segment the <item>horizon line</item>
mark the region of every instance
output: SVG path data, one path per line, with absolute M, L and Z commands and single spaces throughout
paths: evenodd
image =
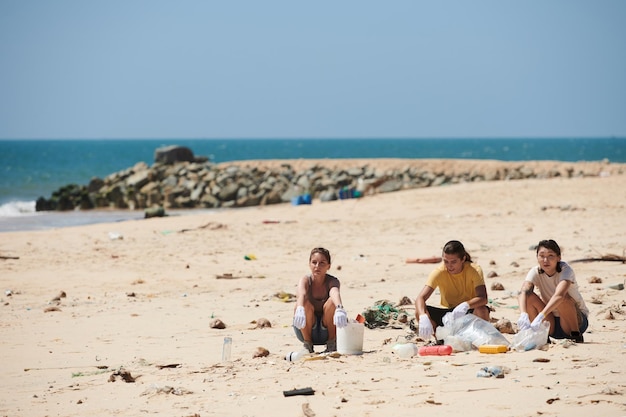
M 626 135 L 622 136 L 617 135 L 597 136 L 571 136 L 566 135 L 562 136 L 417 136 L 413 137 L 407 136 L 394 136 L 384 137 L 374 136 L 360 137 L 356 136 L 322 137 L 259 137 L 46 137 L 24 137 L 20 138 L 0 137 L 0 141 L 61 140 L 112 140 L 182 140 L 186 141 L 203 140 L 473 140 L 477 139 L 484 140 L 501 140 L 556 139 L 562 140 L 567 139 L 626 139 Z

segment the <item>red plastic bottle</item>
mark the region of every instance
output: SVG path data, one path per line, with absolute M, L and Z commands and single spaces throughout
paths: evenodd
M 449 355 L 453 352 L 453 348 L 449 345 L 437 345 L 435 346 L 426 346 L 420 347 L 418 352 L 420 356 L 428 356 L 426 355 L 435 356 L 442 356 Z

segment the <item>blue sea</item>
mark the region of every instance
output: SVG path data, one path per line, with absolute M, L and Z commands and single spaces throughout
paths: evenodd
M 599 161 L 605 159 L 626 164 L 626 138 L 533 138 L 489 139 L 463 138 L 457 139 L 203 139 L 55 140 L 0 140 L 0 231 L 45 229 L 142 217 L 143 213 L 120 212 L 116 213 L 34 213 L 35 200 L 41 196 L 49 198 L 53 191 L 66 184 L 88 184 L 92 177 L 103 177 L 132 166 L 141 160 L 151 166 L 156 148 L 169 145 L 188 146 L 197 156 L 206 156 L 215 163 L 231 161 L 275 159 L 398 158 L 487 159 L 509 161 L 544 160 L 569 161 Z

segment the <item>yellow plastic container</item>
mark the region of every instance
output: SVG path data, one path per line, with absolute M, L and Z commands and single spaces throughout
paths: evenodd
M 508 351 L 508 347 L 505 345 L 483 345 L 479 346 L 479 352 L 481 353 L 494 354 L 501 353 L 505 353 Z

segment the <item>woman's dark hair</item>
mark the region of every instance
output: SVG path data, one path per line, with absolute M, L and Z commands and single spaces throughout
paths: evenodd
M 559 246 L 556 241 L 555 241 L 551 239 L 547 240 L 542 240 L 538 243 L 536 251 L 537 255 L 541 247 L 552 251 L 559 257 L 561 257 L 561 250 Z M 556 271 L 561 273 L 562 269 L 560 263 L 561 262 L 557 262 Z
M 320 247 L 319 247 L 312 249 L 309 259 L 310 261 L 312 257 L 315 253 L 318 253 L 324 256 L 329 264 L 331 264 L 331 257 L 330 253 L 327 249 Z
M 555 241 L 551 239 L 549 240 L 542 240 L 538 243 L 536 252 L 538 253 L 540 248 L 543 247 L 547 249 L 551 250 L 556 253 L 560 258 L 561 254 L 561 250 L 559 246 L 556 241 Z
M 453 240 L 446 243 L 443 248 L 443 253 L 451 255 L 451 254 L 455 254 L 459 256 L 462 260 L 465 256 L 465 261 L 472 262 L 470 255 L 465 249 L 463 245 L 460 241 Z

